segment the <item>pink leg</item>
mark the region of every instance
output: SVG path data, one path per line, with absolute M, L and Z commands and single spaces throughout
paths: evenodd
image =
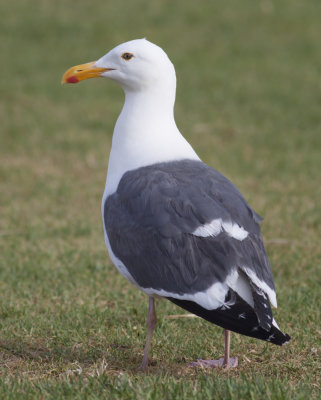
M 140 366 L 139 365 L 139 370 L 146 370 L 148 365 L 148 357 L 151 338 L 157 321 L 157 319 L 155 311 L 154 299 L 153 297 L 149 297 L 149 303 L 147 319 L 147 329 L 148 329 L 146 341 L 144 350 L 144 354 L 142 362 Z
M 219 360 L 205 360 L 199 359 L 195 362 L 190 363 L 190 366 L 198 366 L 214 368 L 219 367 L 230 368 L 237 367 L 238 363 L 238 361 L 237 357 L 231 357 L 229 356 L 230 352 L 230 331 L 228 330 L 224 330 L 225 338 L 225 347 L 224 358 L 220 358 Z

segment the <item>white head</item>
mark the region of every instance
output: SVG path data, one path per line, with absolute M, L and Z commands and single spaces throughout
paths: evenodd
M 90 63 L 75 66 L 66 71 L 62 79 L 62 83 L 76 83 L 87 78 L 102 77 L 111 79 L 119 83 L 125 91 L 125 103 L 115 126 L 109 163 L 105 196 L 115 191 L 120 179 L 126 171 L 154 163 L 188 158 L 193 159 L 199 159 L 192 148 L 179 132 L 175 123 L 173 110 L 175 101 L 176 83 L 175 69 L 165 52 L 158 46 L 144 39 L 140 39 L 124 43 L 114 48 L 98 60 Z
M 112 69 L 113 70 L 102 73 L 102 76 L 112 79 L 119 83 L 126 90 L 139 91 L 156 85 L 168 83 L 172 85 L 176 83 L 176 79 L 174 67 L 167 55 L 161 48 L 145 39 L 139 39 L 124 43 L 114 48 L 96 62 L 96 67 L 103 67 Z
M 176 79 L 174 67 L 167 55 L 161 48 L 145 39 L 137 39 L 121 44 L 110 51 L 98 60 L 94 62 L 73 67 L 68 70 L 63 77 L 63 83 L 76 83 L 82 80 L 94 77 L 105 77 L 113 80 L 117 82 L 123 87 L 125 91 L 144 91 L 153 88 L 170 88 L 175 90 L 176 86 Z

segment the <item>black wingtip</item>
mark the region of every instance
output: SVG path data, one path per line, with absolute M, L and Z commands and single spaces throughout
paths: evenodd
M 282 346 L 289 342 L 291 338 L 290 337 L 288 334 L 285 334 L 280 331 L 280 330 L 273 326 L 270 332 L 269 331 L 269 335 L 266 339 L 262 339 L 277 345 Z
M 272 324 L 269 330 L 264 329 L 260 325 L 256 314 L 252 308 L 236 294 L 236 300 L 234 304 L 226 308 L 222 308 L 210 310 L 205 309 L 198 304 L 192 301 L 176 299 L 174 298 L 166 298 L 182 308 L 199 316 L 204 319 L 221 327 L 237 333 L 272 343 L 281 346 L 290 341 L 290 336 L 281 332 L 277 327 Z

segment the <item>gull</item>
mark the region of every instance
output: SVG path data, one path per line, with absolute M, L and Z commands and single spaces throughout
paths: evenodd
M 147 336 L 141 370 L 147 369 L 149 350 L 152 334 L 156 324 L 155 298 L 165 298 L 185 310 L 225 329 L 225 348 L 224 357 L 217 360 L 196 360 L 191 366 L 219 367 L 236 367 L 238 362 L 236 357 L 230 357 L 230 331 L 281 345 L 289 341 L 291 337 L 281 332 L 272 315 L 271 305 L 277 306 L 275 288 L 270 266 L 260 231 L 261 217 L 249 206 L 240 192 L 227 178 L 203 162 L 177 128 L 174 117 L 174 107 L 176 91 L 176 76 L 174 67 L 167 55 L 161 48 L 145 39 L 138 39 L 121 44 L 96 61 L 75 66 L 66 71 L 62 79 L 62 83 L 76 83 L 86 79 L 98 77 L 108 78 L 120 84 L 125 94 L 125 102 L 114 129 L 105 188 L 102 200 L 102 213 L 105 241 L 111 261 L 124 277 L 148 296 Z

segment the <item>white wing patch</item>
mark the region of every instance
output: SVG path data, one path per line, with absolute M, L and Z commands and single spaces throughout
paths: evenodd
M 237 269 L 234 269 L 234 270 L 231 274 L 227 276 L 225 283 L 232 289 L 244 300 L 253 308 L 254 308 L 254 302 L 253 297 L 251 291 L 250 285 L 248 281 L 243 275 L 238 273 Z
M 256 286 L 260 288 L 263 292 L 267 294 L 269 300 L 274 307 L 277 308 L 277 304 L 276 295 L 275 291 L 268 286 L 265 282 L 259 279 L 253 271 L 249 268 L 245 266 L 244 265 L 241 269 L 245 272 L 247 276 L 251 279 Z
M 254 307 L 254 303 L 249 283 L 245 277 L 237 272 L 235 268 L 232 273 L 226 277 L 225 282 L 219 282 L 215 283 L 206 290 L 190 294 L 180 294 L 164 291 L 166 290 L 158 290 L 151 288 L 142 288 L 140 289 L 149 295 L 154 295 L 164 297 L 171 297 L 182 300 L 194 301 L 204 308 L 208 310 L 216 309 L 220 307 L 224 308 L 228 308 L 234 303 L 224 302 L 229 289 L 230 287 L 253 308 Z
M 241 241 L 245 239 L 248 235 L 248 233 L 244 228 L 240 226 L 236 223 L 230 222 L 223 222 L 222 225 L 223 228 L 229 236 Z
M 216 309 L 225 305 L 225 298 L 229 288 L 226 284 L 222 283 L 216 283 L 204 291 L 198 292 L 191 294 L 185 294 L 181 295 L 176 293 L 168 292 L 163 289 L 159 290 L 151 288 L 141 288 L 141 290 L 150 296 L 153 295 L 164 297 L 170 297 L 182 300 L 187 300 L 192 301 L 198 304 L 202 307 L 208 310 Z
M 222 220 L 220 217 L 219 219 L 215 219 L 211 221 L 212 222 L 200 226 L 192 233 L 193 235 L 201 237 L 216 236 L 222 231 Z
M 214 237 L 220 234 L 224 230 L 229 236 L 241 241 L 245 239 L 248 235 L 248 232 L 244 228 L 240 226 L 236 223 L 224 221 L 220 218 L 212 220 L 210 223 L 208 223 L 200 226 L 193 231 L 193 235 L 201 237 L 205 237 L 212 236 Z

